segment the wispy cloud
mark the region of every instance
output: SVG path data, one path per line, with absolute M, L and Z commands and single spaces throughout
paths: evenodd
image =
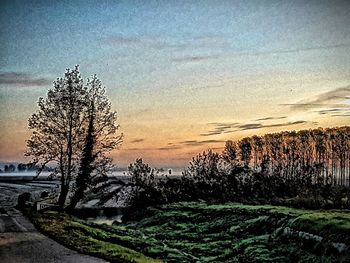
M 141 38 L 134 37 L 130 37 L 119 35 L 114 35 L 116 36 L 112 36 L 104 40 L 105 43 L 113 45 L 126 44 L 131 44 L 140 43 L 142 42 Z
M 0 73 L 0 84 L 4 85 L 23 86 L 46 86 L 51 84 L 52 82 L 51 80 L 44 78 L 37 77 L 31 74 L 26 73 L 14 72 L 2 72 L 4 73 Z
M 339 107 L 345 108 L 349 107 L 349 105 L 344 103 L 338 103 L 347 99 L 350 95 L 350 86 L 345 86 L 347 87 L 342 87 L 334 89 L 330 91 L 323 93 L 319 95 L 315 98 L 313 98 L 295 103 L 287 104 L 282 104 L 280 105 L 289 106 L 293 110 L 307 110 L 324 107 L 330 107 L 334 108 Z
M 213 144 L 225 142 L 224 140 L 185 140 L 187 141 L 183 141 L 179 142 L 180 145 L 191 146 L 198 146 L 210 144 Z
M 183 147 L 179 145 L 171 145 L 173 146 L 169 146 L 156 148 L 154 149 L 164 151 L 179 149 L 182 149 Z
M 316 111 L 317 113 L 321 115 L 325 115 L 333 117 L 346 117 L 350 116 L 350 106 L 346 108 L 336 108 L 324 109 Z
M 219 57 L 217 56 L 187 56 L 179 58 L 175 58 L 171 61 L 178 62 L 185 62 L 183 63 L 189 62 L 193 62 L 204 61 L 209 60 L 216 59 Z
M 200 136 L 210 136 L 217 135 L 221 134 L 225 132 L 225 130 L 217 130 L 213 131 L 210 131 L 206 133 L 201 133 Z
M 278 123 L 267 123 L 261 122 L 261 121 L 257 123 L 210 123 L 215 125 L 214 129 L 209 131 L 207 133 L 199 134 L 202 136 L 209 136 L 221 134 L 226 133 L 232 133 L 240 131 L 253 130 L 265 128 L 280 127 L 286 127 L 305 123 L 307 122 L 303 120 L 299 120 L 299 121 L 288 122 Z M 259 120 L 265 119 L 266 120 L 285 119 L 284 115 L 283 117 L 269 117 L 258 119 Z
M 173 146 L 157 147 L 134 147 L 122 149 L 125 151 L 136 151 L 140 152 L 145 151 L 165 151 L 177 149 L 181 149 L 183 147 L 180 145 L 171 145 Z
M 224 127 L 231 126 L 239 124 L 238 122 L 211 122 L 206 124 L 210 125 L 214 125 L 220 127 Z
M 246 124 L 245 124 L 237 126 L 238 130 L 245 130 L 258 129 L 264 127 L 264 125 L 260 123 L 248 123 Z M 236 129 L 235 131 L 237 131 Z
M 260 56 L 267 55 L 280 54 L 297 53 L 301 52 L 310 51 L 324 50 L 340 48 L 345 48 L 350 47 L 350 43 L 337 43 L 339 44 L 324 45 L 305 47 L 296 48 L 292 49 L 276 50 L 271 50 L 255 52 L 245 52 L 235 53 L 234 56 Z
M 306 121 L 300 120 L 301 121 L 288 122 L 284 123 L 270 124 L 260 124 L 262 123 L 256 124 L 246 124 L 238 126 L 238 129 L 231 132 L 239 131 L 250 130 L 266 128 L 277 127 L 285 127 L 300 124 L 306 123 Z
M 331 101 L 341 100 L 346 99 L 350 96 L 350 86 L 345 86 L 347 87 L 341 87 L 328 92 L 322 94 L 318 96 L 314 103 L 325 103 Z
M 332 108 L 330 109 L 326 109 L 317 111 L 320 115 L 324 115 L 329 114 L 338 113 L 346 111 L 348 111 L 348 109 L 340 108 Z
M 158 38 L 149 36 L 150 37 L 142 36 L 131 36 L 119 35 L 115 35 L 107 38 L 101 39 L 102 43 L 115 47 L 125 46 L 137 48 L 143 48 L 147 47 L 148 48 L 161 49 L 171 45 Z
M 129 143 L 138 143 L 146 141 L 143 139 L 136 139 L 134 140 L 133 140 Z
M 123 46 L 136 47 L 145 48 L 143 47 L 158 49 L 163 49 L 167 48 L 171 49 L 175 49 L 183 51 L 187 49 L 190 50 L 196 49 L 199 47 L 217 47 L 225 46 L 229 43 L 225 37 L 216 35 L 206 35 L 195 37 L 182 38 L 174 37 L 170 37 L 162 38 L 158 36 L 150 35 L 137 36 L 131 35 L 120 34 L 116 34 L 100 40 L 100 41 L 105 44 L 113 46 Z M 196 57 L 194 60 L 188 60 L 191 61 L 196 61 Z
M 235 122 L 228 123 L 224 122 L 222 123 L 218 122 L 214 122 L 212 123 L 208 123 L 208 125 L 214 126 L 214 128 L 206 133 L 203 133 L 199 135 L 202 136 L 207 136 L 218 135 L 224 133 L 225 133 L 232 128 L 233 128 L 240 124 L 238 123 L 233 123 Z
M 349 117 L 350 115 L 350 111 L 349 113 L 341 114 L 334 114 L 330 116 L 334 117 Z
M 327 45 L 323 45 L 306 47 L 298 48 L 294 49 L 284 50 L 271 51 L 271 53 L 295 53 L 304 51 L 321 50 L 333 49 L 337 48 L 350 47 L 350 43 L 338 43 L 340 44 Z
M 275 120 L 285 119 L 288 117 L 286 116 L 282 116 L 280 117 L 266 117 L 257 119 L 254 121 L 260 121 Z

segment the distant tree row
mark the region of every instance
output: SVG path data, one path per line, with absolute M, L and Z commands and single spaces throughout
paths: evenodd
M 139 159 L 133 164 L 129 166 L 129 172 L 136 187 L 130 203 L 136 206 L 144 206 L 170 202 L 200 200 L 219 202 L 235 201 L 244 202 L 283 204 L 309 208 L 330 207 L 350 207 L 349 167 L 350 147 L 350 127 L 341 127 L 339 128 L 320 129 L 284 132 L 259 136 L 246 137 L 238 141 L 227 141 L 224 150 L 221 154 L 209 150 L 199 154 L 193 158 L 188 167 L 180 178 L 157 177 L 151 168 Z
M 17 168 L 16 167 L 14 164 L 5 165 L 3 172 L 0 168 L 0 172 L 11 173 L 15 172 L 16 170 L 19 172 L 37 171 L 40 167 L 36 165 L 30 164 L 19 163 L 17 166 Z M 47 167 L 46 167 L 42 170 L 47 171 L 53 171 L 53 168 Z
M 11 173 L 11 172 L 15 172 L 15 168 L 16 169 L 14 165 L 12 164 L 8 164 L 10 165 L 6 165 L 4 166 L 4 170 L 3 172 L 0 168 L 0 172 Z
M 350 127 L 341 127 L 335 128 L 302 130 L 297 132 L 293 131 L 288 131 L 258 136 L 247 137 L 237 141 L 227 141 L 222 155 L 224 160 L 233 165 L 240 163 L 246 167 L 250 167 L 255 171 L 259 171 L 270 174 L 278 174 L 285 180 L 290 180 L 295 177 L 313 173 L 316 176 L 312 179 L 316 182 L 326 184 L 349 186 L 350 170 Z

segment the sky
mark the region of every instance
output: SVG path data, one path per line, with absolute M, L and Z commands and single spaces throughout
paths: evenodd
M 118 111 L 118 122 L 124 137 L 122 145 L 111 154 L 116 164 L 122 168 L 140 157 L 153 166 L 162 167 L 185 167 L 194 155 L 206 149 L 222 150 L 226 140 L 236 140 L 246 136 L 280 131 L 349 125 L 350 117 L 350 1 L 251 1 L 247 0 L 215 1 L 130 1 L 0 1 L 0 161 L 28 161 L 23 154 L 31 133 L 27 128 L 28 117 L 37 110 L 37 101 L 40 96 L 45 97 L 55 79 L 63 76 L 66 69 L 79 65 L 84 79 L 96 73 L 106 88 L 114 110 Z

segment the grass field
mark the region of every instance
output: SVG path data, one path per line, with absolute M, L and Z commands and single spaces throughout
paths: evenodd
M 108 226 L 84 221 L 68 215 L 50 211 L 40 214 L 32 214 L 33 221 L 41 230 L 57 240 L 73 248 L 86 253 L 102 257 L 113 262 L 155 262 L 156 260 L 170 262 L 350 262 L 350 211 L 318 211 L 300 210 L 284 207 L 243 205 L 230 203 L 219 205 L 210 205 L 203 202 L 192 202 L 190 203 L 176 203 L 148 209 L 136 219 L 119 225 Z

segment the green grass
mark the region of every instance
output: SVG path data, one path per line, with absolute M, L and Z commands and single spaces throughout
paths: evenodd
M 334 243 L 343 243 L 350 248 L 350 211 L 319 211 L 303 210 L 284 207 L 244 205 L 231 203 L 216 205 L 212 205 L 202 202 L 183 202 L 147 209 L 140 220 L 112 226 L 102 225 L 81 220 L 64 214 L 60 215 L 51 211 L 35 215 L 34 220 L 43 230 L 62 242 L 83 252 L 96 255 L 115 262 L 129 262 L 133 259 L 137 262 L 152 262 L 152 257 L 168 262 L 350 262 L 349 249 L 339 253 Z
M 88 226 L 83 223 L 85 222 L 66 214 L 61 214 L 51 211 L 43 213 L 32 213 L 31 218 L 34 223 L 40 230 L 59 242 L 79 252 L 103 258 L 111 262 L 116 262 L 120 263 L 131 262 L 143 263 L 152 262 L 160 262 L 145 256 L 141 253 L 118 244 L 120 242 L 111 242 L 111 238 L 110 233 L 104 231 L 98 228 Z
M 350 246 L 350 213 L 338 212 L 335 211 L 331 212 L 317 212 L 305 213 L 290 221 L 289 225 L 293 228 L 326 237 L 334 242 L 338 242 L 340 241 L 346 243 Z

